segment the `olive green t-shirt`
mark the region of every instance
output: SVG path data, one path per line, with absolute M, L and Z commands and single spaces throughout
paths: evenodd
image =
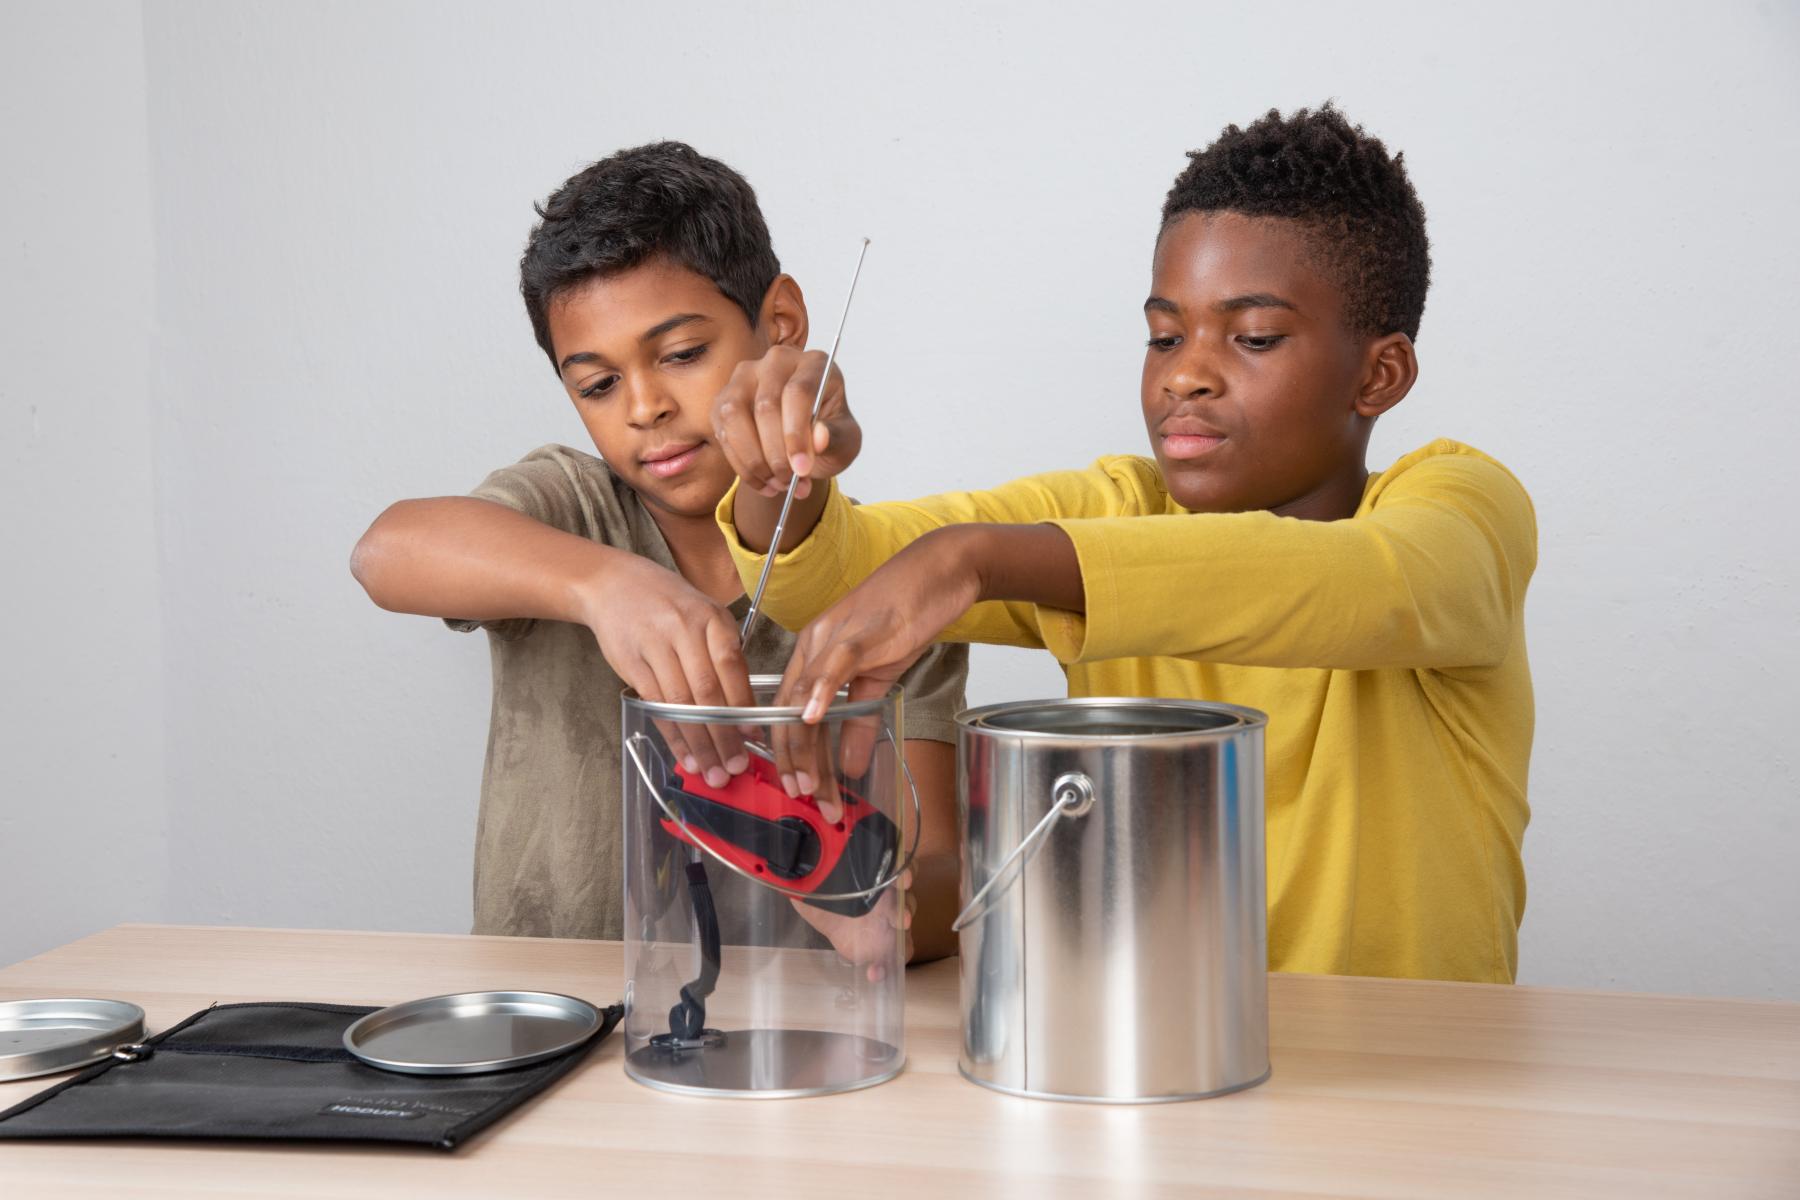
M 499 935 L 617 939 L 623 936 L 621 694 L 624 684 L 603 657 L 591 631 L 582 625 L 522 618 L 491 621 L 447 621 L 456 630 L 488 629 L 493 679 L 493 701 L 477 831 L 474 876 L 474 933 Z M 493 473 L 471 493 L 578 536 L 638 554 L 672 571 L 676 568 L 659 528 L 637 494 L 594 455 L 550 444 Z M 963 707 L 968 647 L 944 645 L 931 650 L 903 679 L 905 738 L 955 742 L 954 715 Z M 791 655 L 795 636 L 771 620 L 762 620 L 744 651 L 751 673 L 780 674 Z M 726 942 L 747 940 L 733 918 L 742 890 L 756 885 L 716 870 L 711 881 Z M 784 911 L 792 926 L 775 934 L 778 944 L 825 944 L 796 914 Z M 749 602 L 741 596 L 729 609 L 741 621 Z

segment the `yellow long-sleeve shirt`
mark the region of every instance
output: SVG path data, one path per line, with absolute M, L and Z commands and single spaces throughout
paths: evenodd
M 1171 499 L 1151 458 L 1108 456 L 1089 469 L 1032 476 L 989 491 L 952 493 L 912 502 L 853 506 L 834 489 L 813 533 L 778 561 L 764 603 L 774 620 L 797 630 L 918 536 L 945 524 L 1053 522 L 1074 542 L 1085 591 L 1085 615 L 1009 601 L 977 604 L 942 639 L 1046 647 L 1065 665 L 1070 694 L 1199 698 L 1248 705 L 1268 713 L 1266 786 L 1270 966 L 1287 971 L 1511 982 L 1526 889 L 1520 847 L 1528 816 L 1526 785 L 1534 715 L 1521 609 L 1536 558 L 1536 517 L 1524 488 L 1499 462 L 1458 443 L 1440 439 L 1370 479 L 1354 517 L 1323 523 L 1254 513 L 1189 514 Z M 740 572 L 751 587 L 763 560 L 739 542 L 732 520 L 735 488 L 717 511 Z

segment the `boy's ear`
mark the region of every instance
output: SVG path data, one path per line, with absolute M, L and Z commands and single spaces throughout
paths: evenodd
M 1397 405 L 1407 395 L 1417 378 L 1418 364 L 1412 340 L 1405 333 L 1397 332 L 1376 339 L 1369 348 L 1363 379 L 1355 400 L 1355 408 L 1360 417 L 1377 418 Z
M 766 337 L 770 346 L 785 345 L 804 350 L 808 336 L 808 318 L 804 298 L 798 283 L 786 273 L 777 276 L 764 294 L 757 324 Z

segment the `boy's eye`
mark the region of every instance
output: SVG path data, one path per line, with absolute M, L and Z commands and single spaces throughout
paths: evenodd
M 664 362 L 682 364 L 698 361 L 708 351 L 708 345 L 703 343 L 674 352 L 665 357 Z
M 1178 336 L 1153 336 L 1148 340 L 1147 345 L 1150 349 L 1161 352 L 1165 352 L 1173 349 L 1180 339 Z
M 1270 334 L 1272 335 L 1243 335 L 1238 338 L 1239 343 L 1253 351 L 1268 351 L 1286 340 L 1286 335 Z
M 591 399 L 609 392 L 620 376 L 615 375 L 608 375 L 579 390 L 577 394 L 583 399 Z

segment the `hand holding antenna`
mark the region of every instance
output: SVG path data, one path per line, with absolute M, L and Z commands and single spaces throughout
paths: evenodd
M 857 283 L 870 242 L 865 236 L 861 246 L 832 343 L 820 374 L 805 428 L 808 433 L 797 452 L 784 441 L 794 473 L 790 477 L 758 582 L 751 596 L 751 604 L 739 631 L 740 644 L 747 642 L 761 614 L 761 604 L 798 489 L 807 473 L 798 464 L 810 464 L 811 455 L 825 448 L 817 445 L 815 428 L 833 376 L 833 369 Z M 715 408 L 715 427 L 719 422 L 721 412 L 729 412 L 730 399 L 724 397 Z M 743 470 L 727 448 L 727 456 L 742 476 Z M 726 446 L 728 439 L 721 435 L 720 446 Z

